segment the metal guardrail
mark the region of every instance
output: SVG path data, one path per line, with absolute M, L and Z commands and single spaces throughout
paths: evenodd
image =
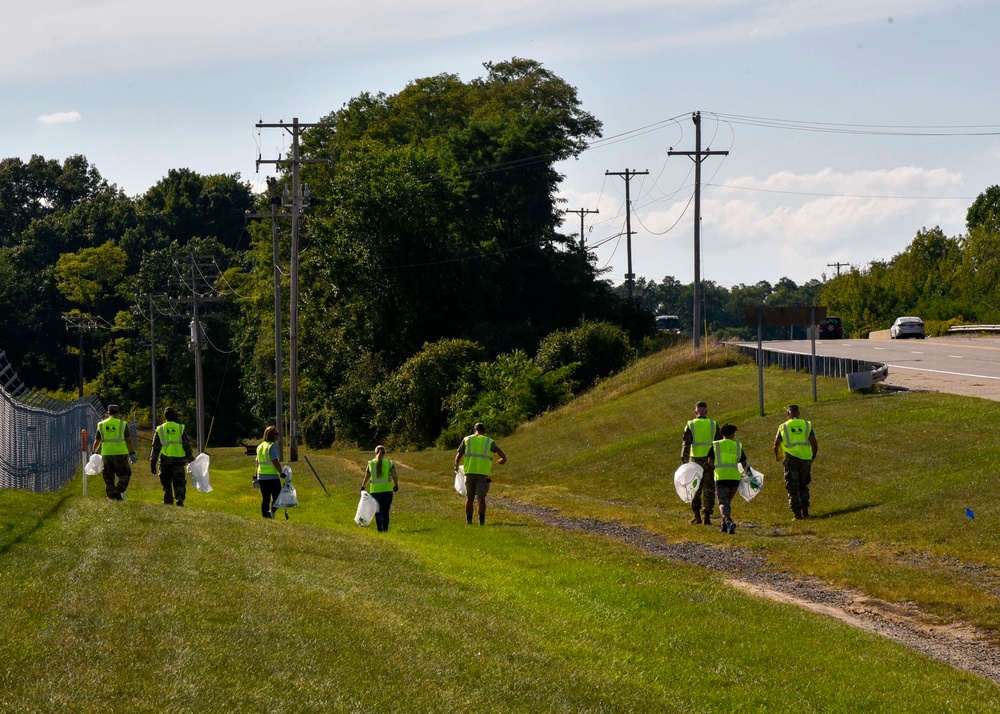
M 833 377 L 848 377 L 851 373 L 869 372 L 884 379 L 888 372 L 887 366 L 881 363 L 845 358 L 817 356 L 817 375 Z M 762 349 L 763 367 L 772 366 L 787 370 L 810 372 L 812 357 L 804 354 L 770 349 Z M 752 346 L 727 343 L 728 347 L 735 349 L 751 358 L 757 364 L 757 347 Z
M 4 353 L 0 350 L 0 488 L 20 488 L 38 492 L 50 492 L 59 490 L 75 476 L 81 465 L 81 429 L 91 430 L 104 412 L 97 397 L 79 399 L 70 403 L 55 399 L 36 390 L 28 390 L 17 378 Z
M 947 333 L 970 332 L 1000 332 L 1000 325 L 953 325 L 948 328 Z

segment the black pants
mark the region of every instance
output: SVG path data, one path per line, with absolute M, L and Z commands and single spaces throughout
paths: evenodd
M 262 496 L 262 501 L 261 510 L 264 518 L 272 518 L 273 516 L 271 512 L 274 504 L 280 493 L 282 485 L 280 478 L 266 479 L 260 477 L 259 482 L 260 489 Z
M 387 491 L 371 494 L 378 504 L 379 509 L 375 516 L 376 525 L 379 532 L 388 531 L 390 517 L 389 513 L 394 495 L 392 491 Z

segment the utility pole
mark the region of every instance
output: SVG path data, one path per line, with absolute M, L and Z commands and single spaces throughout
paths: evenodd
M 195 374 L 196 422 L 197 444 L 199 453 L 203 453 L 206 447 L 204 389 L 202 362 L 203 339 L 205 334 L 201 321 L 200 306 L 205 303 L 216 302 L 222 299 L 215 287 L 214 282 L 220 274 L 219 268 L 213 256 L 199 256 L 191 254 L 186 260 L 176 258 L 173 263 L 181 284 L 185 290 L 190 291 L 190 296 L 169 299 L 179 305 L 189 302 L 191 313 L 190 329 L 192 346 L 195 356 Z M 179 309 L 171 316 L 176 317 L 186 317 Z
M 696 128 L 696 148 L 695 152 L 685 151 L 674 151 L 672 146 L 667 155 L 685 155 L 691 157 L 695 162 L 694 226 L 694 267 L 693 344 L 696 349 L 700 347 L 701 317 L 700 313 L 701 303 L 701 278 L 700 274 L 701 262 L 700 258 L 701 250 L 700 242 L 701 214 L 700 198 L 701 194 L 701 164 L 705 157 L 716 155 L 728 155 L 729 151 L 701 151 L 701 116 L 699 110 L 691 116 Z
M 567 210 L 566 213 L 576 213 L 580 215 L 580 248 L 585 249 L 584 222 L 584 218 L 585 214 L 598 214 L 600 210 L 580 209 L 574 210 Z
M 627 247 L 627 272 L 625 276 L 628 292 L 629 300 L 633 299 L 634 293 L 634 280 L 635 276 L 632 269 L 631 237 L 633 233 L 630 226 L 631 205 L 630 196 L 630 181 L 633 176 L 640 175 L 648 175 L 648 170 L 640 172 L 636 171 L 630 171 L 627 167 L 624 172 L 614 172 L 606 171 L 606 175 L 623 176 L 625 180 L 626 198 L 626 225 Z
M 79 366 L 78 379 L 78 397 L 82 398 L 84 394 L 83 344 L 83 337 L 85 333 L 91 333 L 101 329 L 112 329 L 112 324 L 102 317 L 83 314 L 67 314 L 63 316 L 67 331 L 75 331 L 78 336 Z
M 840 277 L 840 273 L 841 267 L 846 267 L 850 265 L 849 263 L 838 262 L 831 264 L 827 264 L 827 267 L 836 267 L 837 273 L 837 277 Z
M 140 298 L 144 298 L 148 299 L 150 330 L 149 336 L 150 346 L 151 372 L 151 418 L 153 429 L 157 424 L 158 415 L 157 390 L 156 352 L 155 333 L 155 317 L 156 311 L 160 309 L 154 304 L 154 298 L 162 300 L 166 299 L 166 295 L 141 294 L 136 296 L 137 303 Z M 133 314 L 145 316 L 137 305 L 133 310 Z
M 269 124 L 260 122 L 256 124 L 256 128 L 280 128 L 289 131 L 292 137 L 292 159 L 262 160 L 259 156 L 256 163 L 258 169 L 261 164 L 290 165 L 292 170 L 291 201 L 291 253 L 290 276 L 290 349 L 289 357 L 290 379 L 289 409 L 290 413 L 290 461 L 298 461 L 299 416 L 298 411 L 298 378 L 299 252 L 299 217 L 309 199 L 307 186 L 304 191 L 299 182 L 299 169 L 301 164 L 310 163 L 329 163 L 329 160 L 301 160 L 299 152 L 302 129 L 313 127 L 332 126 L 324 123 L 300 123 L 298 118 L 293 118 L 291 126 L 281 123 Z
M 247 218 L 271 218 L 273 275 L 274 303 L 274 339 L 275 361 L 275 425 L 278 431 L 279 460 L 284 461 L 284 441 L 283 370 L 282 311 L 282 297 L 280 263 L 278 218 L 290 217 L 287 213 L 278 211 L 282 204 L 281 191 L 277 180 L 269 177 L 267 181 L 269 189 L 271 210 L 269 214 L 246 213 Z

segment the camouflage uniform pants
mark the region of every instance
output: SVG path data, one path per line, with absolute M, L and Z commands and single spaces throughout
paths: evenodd
M 159 476 L 164 495 L 163 499 L 165 504 L 170 505 L 176 500 L 179 506 L 184 502 L 186 495 L 186 462 L 184 458 L 161 456 L 159 460 Z
M 105 484 L 107 497 L 114 500 L 122 500 L 121 495 L 128 487 L 131 475 L 131 467 L 128 455 L 105 455 L 103 459 L 104 466 L 102 474 Z
M 703 513 L 705 517 L 710 517 L 714 511 L 716 496 L 714 473 L 714 468 L 709 468 L 707 457 L 692 457 L 688 461 L 701 465 L 703 469 L 703 474 L 699 485 L 691 504 L 692 510 L 697 514 L 703 507 Z
M 731 502 L 738 492 L 739 480 L 724 479 L 715 482 L 715 490 L 718 500 L 720 511 L 724 520 L 731 520 Z
M 791 510 L 795 510 L 803 507 L 808 508 L 810 503 L 809 485 L 811 481 L 811 460 L 804 460 L 794 456 L 786 454 L 783 461 L 784 473 L 784 482 L 788 497 Z

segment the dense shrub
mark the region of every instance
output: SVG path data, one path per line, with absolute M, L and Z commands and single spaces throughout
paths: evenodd
M 544 338 L 536 355 L 536 364 L 544 371 L 568 367 L 572 369 L 572 375 L 579 389 L 585 389 L 593 385 L 598 379 L 605 378 L 619 371 L 627 365 L 635 355 L 624 330 L 615 325 L 603 322 L 585 322 L 578 327 L 566 332 L 555 332 Z
M 373 426 L 380 439 L 394 447 L 405 446 L 423 448 L 433 443 L 447 423 L 446 399 L 460 387 L 463 374 L 486 356 L 483 348 L 474 341 L 460 339 L 446 339 L 431 343 L 426 343 L 420 351 L 408 360 L 385 382 L 375 389 Z

